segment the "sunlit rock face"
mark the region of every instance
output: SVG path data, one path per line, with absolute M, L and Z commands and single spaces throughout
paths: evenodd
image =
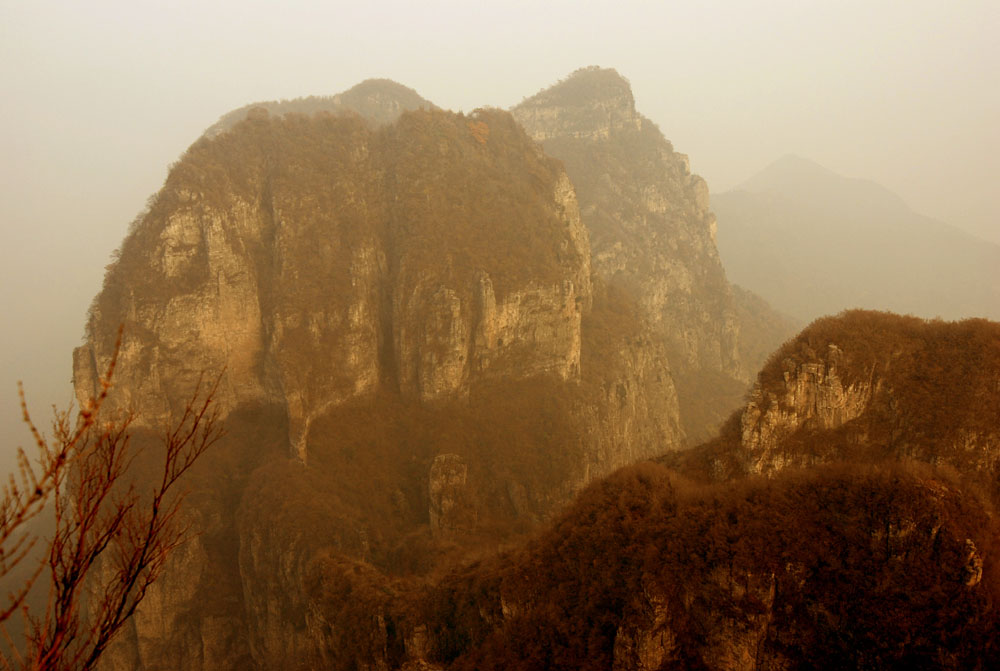
M 142 409 L 143 422 L 162 422 L 192 392 L 200 375 L 222 375 L 217 402 L 225 412 L 247 402 L 279 403 L 288 409 L 291 444 L 302 459 L 312 419 L 332 406 L 373 391 L 381 382 L 424 400 L 466 394 L 472 379 L 494 375 L 524 377 L 551 372 L 568 381 L 580 377 L 581 315 L 590 302 L 589 244 L 570 184 L 558 166 L 533 146 L 507 115 L 496 113 L 472 120 L 437 112 L 418 112 L 382 133 L 355 118 L 249 119 L 231 131 L 192 146 L 123 247 L 92 310 L 87 341 L 75 354 L 75 380 L 80 399 L 91 397 L 113 351 L 117 324 L 125 325 L 115 377 L 117 403 Z M 492 206 L 497 192 L 508 199 L 520 196 L 522 213 Z M 469 129 L 472 122 L 495 127 L 491 138 L 480 141 Z M 457 160 L 465 162 L 463 184 L 448 180 Z M 496 239 L 500 258 L 484 247 Z
M 853 310 L 817 320 L 773 353 L 750 392 L 744 408 L 731 416 L 715 446 L 704 446 L 684 456 L 667 456 L 663 459 L 682 470 L 692 467 L 713 480 L 748 474 L 773 475 L 789 467 L 806 467 L 833 461 L 875 461 L 900 458 L 953 467 L 964 473 L 992 479 L 1000 470 L 1000 411 L 997 406 L 1000 329 L 996 323 L 975 318 L 957 322 L 931 321 L 884 312 Z
M 782 389 L 766 390 L 759 384 L 755 385 L 741 418 L 742 443 L 748 472 L 757 473 L 778 470 L 796 461 L 782 453 L 782 445 L 796 430 L 803 426 L 816 430 L 834 429 L 860 416 L 866 409 L 873 393 L 880 386 L 877 379 L 860 380 L 844 385 L 838 370 L 838 363 L 843 361 L 843 352 L 831 342 L 825 355 L 818 361 L 800 363 L 784 373 Z

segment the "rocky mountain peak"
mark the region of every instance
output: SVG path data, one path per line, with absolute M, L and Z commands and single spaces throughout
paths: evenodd
M 521 103 L 511 111 L 530 136 L 541 143 L 546 152 L 562 161 L 577 191 L 582 221 L 589 231 L 595 274 L 632 294 L 645 317 L 666 338 L 676 379 L 695 381 L 707 370 L 716 378 L 728 380 L 728 400 L 701 420 L 692 420 L 687 427 L 690 435 L 711 435 L 706 427 L 722 420 L 737 405 L 750 373 L 760 365 L 741 338 L 739 308 L 719 259 L 715 240 L 716 220 L 709 207 L 709 188 L 702 178 L 691 173 L 687 156 L 676 151 L 656 125 L 637 112 L 629 82 L 613 69 L 584 68 Z M 686 389 L 679 398 L 692 399 L 689 417 L 696 413 L 694 400 L 705 397 L 705 389 Z M 778 343 L 788 334 L 762 336 L 768 343 Z
M 607 138 L 616 131 L 641 128 L 642 120 L 636 111 L 630 83 L 614 69 L 591 66 L 576 71 L 565 79 L 522 102 L 517 109 L 519 119 L 536 141 L 543 141 L 552 137 L 567 136 L 582 138 Z

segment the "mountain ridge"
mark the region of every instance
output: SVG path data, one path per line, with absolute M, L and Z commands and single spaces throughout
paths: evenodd
M 413 89 L 386 78 L 372 78 L 363 81 L 343 92 L 330 96 L 310 96 L 287 100 L 250 103 L 226 113 L 203 133 L 203 137 L 211 138 L 229 130 L 252 112 L 258 116 L 264 113 L 282 116 L 290 114 L 313 115 L 319 113 L 356 114 L 376 124 L 383 125 L 393 122 L 402 112 L 417 109 L 438 109 L 435 105 L 421 96 Z
M 745 183 L 753 190 L 739 189 L 712 196 L 719 222 L 719 252 L 733 281 L 761 295 L 780 311 L 806 323 L 824 314 L 835 314 L 845 309 L 862 308 L 909 313 L 926 318 L 940 317 L 954 319 L 971 316 L 1000 319 L 1000 246 L 979 239 L 958 228 L 915 213 L 898 196 L 870 181 L 843 177 L 802 159 L 781 160 Z

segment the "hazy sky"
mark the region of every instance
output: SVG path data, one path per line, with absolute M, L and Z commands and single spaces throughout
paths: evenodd
M 71 349 L 81 341 L 85 311 L 100 285 L 104 267 L 130 221 L 162 183 L 168 167 L 203 130 L 225 112 L 253 101 L 337 93 L 369 77 L 388 77 L 413 88 L 442 107 L 467 110 L 486 105 L 509 107 L 584 65 L 612 66 L 631 80 L 639 110 L 654 121 L 716 192 L 728 189 L 787 152 L 808 157 L 843 175 L 873 179 L 900 194 L 914 209 L 1000 242 L 996 185 L 1000 179 L 1000 4 L 995 0 L 811 1 L 565 2 L 393 2 L 215 1 L 0 0 L 0 307 L 5 327 L 0 335 L 0 448 L 19 439 L 15 380 L 24 379 L 36 414 L 70 399 Z

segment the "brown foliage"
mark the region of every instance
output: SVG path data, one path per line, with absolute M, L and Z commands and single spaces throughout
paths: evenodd
M 438 639 L 437 658 L 453 669 L 610 669 L 617 634 L 625 623 L 651 626 L 649 594 L 665 603 L 664 622 L 678 646 L 666 656 L 678 668 L 709 668 L 719 651 L 742 640 L 733 632 L 757 632 L 763 638 L 751 653 L 762 668 L 977 668 L 996 655 L 997 612 L 1000 584 L 997 580 L 998 528 L 987 503 L 966 494 L 954 477 L 921 464 L 894 463 L 877 466 L 838 465 L 807 472 L 788 472 L 774 478 L 698 488 L 652 463 L 630 468 L 588 488 L 562 519 L 527 549 L 454 574 L 426 599 Z M 970 557 L 971 547 L 982 562 L 981 575 Z

